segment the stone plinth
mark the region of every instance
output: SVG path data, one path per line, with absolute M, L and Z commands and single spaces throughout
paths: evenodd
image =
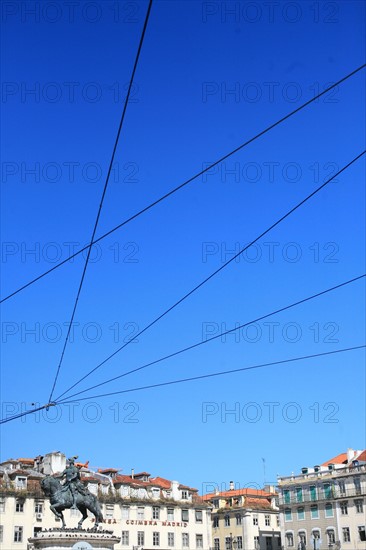
M 80 529 L 59 529 L 55 528 L 38 532 L 36 537 L 29 538 L 28 541 L 32 550 L 114 550 L 114 545 L 120 543 L 120 537 L 114 536 L 113 531 L 101 530 L 99 531 L 90 529 L 86 530 Z

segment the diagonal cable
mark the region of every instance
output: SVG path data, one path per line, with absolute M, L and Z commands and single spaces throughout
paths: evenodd
M 298 357 L 261 364 L 235 369 L 213 373 L 192 377 L 149 385 L 102 394 L 82 398 L 70 401 L 66 400 L 59 403 L 56 402 L 56 405 L 61 405 L 69 403 L 110 396 L 137 391 L 187 382 L 235 373 L 267 367 L 271 366 L 275 366 L 292 362 L 319 357 L 366 348 L 366 345 L 360 345 L 347 348 Z
M 137 391 L 187 382 L 204 379 L 251 370 L 272 366 L 277 366 L 282 364 L 330 355 L 352 351 L 366 348 L 366 345 L 360 345 L 347 348 L 305 356 L 298 357 L 262 364 L 219 372 L 176 380 L 154 384 L 147 386 L 133 388 L 84 398 L 77 400 L 64 401 L 59 403 L 53 402 L 35 409 L 18 414 L 11 417 L 1 419 L 0 424 L 3 424 L 52 406 L 58 406 L 76 402 L 105 397 L 119 394 Z
M 71 329 L 81 291 L 83 284 L 89 260 L 93 242 L 94 241 L 97 228 L 110 176 L 119 139 L 122 129 L 129 99 L 140 55 L 152 5 L 152 0 L 149 0 L 147 11 L 140 40 L 130 80 L 121 118 L 114 145 L 110 161 L 107 175 L 92 234 L 83 270 L 81 279 L 77 293 L 72 313 L 60 359 L 49 398 L 49 402 L 51 402 L 54 390 L 56 385 L 66 349 L 69 339 Z
M 321 190 L 340 174 L 352 165 L 364 155 L 366 151 L 363 151 L 342 168 L 335 174 L 296 205 L 266 229 L 252 241 L 242 249 L 235 255 L 207 277 L 181 298 L 136 334 L 136 338 L 141 335 L 163 318 L 190 296 L 225 268 L 245 251 L 282 222 Z M 105 359 L 61 394 L 57 399 L 59 399 L 97 370 L 108 361 L 132 342 L 128 341 Z
M 146 212 L 178 191 L 186 186 L 199 177 L 262 136 L 325 94 L 356 74 L 365 68 L 365 63 L 353 71 L 327 88 L 323 91 L 263 130 L 245 142 L 184 182 L 139 211 L 93 241 L 51 268 L 38 276 L 0 300 L 0 304 L 8 300 L 60 267 L 86 250 L 93 245 L 97 243 L 133 220 Z
M 366 276 L 366 274 L 362 274 L 362 275 L 349 280 L 327 289 L 298 301 L 278 309 L 226 331 L 222 332 L 203 341 L 199 341 L 191 345 L 153 361 L 109 379 L 106 381 L 95 385 L 71 395 L 67 396 L 64 400 L 57 399 L 57 403 L 63 403 L 66 399 L 68 400 L 82 394 L 115 381 L 126 376 L 162 362 L 217 339 L 228 334 L 238 331 L 245 327 L 290 309 L 326 294 L 340 288 L 360 280 Z

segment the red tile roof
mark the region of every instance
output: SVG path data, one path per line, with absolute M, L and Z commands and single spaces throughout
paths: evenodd
M 269 499 L 262 499 L 250 498 L 248 497 L 245 502 L 246 507 L 251 507 L 257 509 L 269 509 L 271 508 L 271 504 Z
M 96 482 L 100 483 L 100 479 L 97 478 L 93 476 L 88 476 L 82 475 L 81 478 L 82 481 L 92 482 Z
M 347 453 L 341 453 L 335 457 L 323 463 L 322 466 L 327 466 L 330 464 L 347 464 Z
M 7 472 L 10 478 L 11 477 L 15 475 L 20 475 L 25 477 L 29 475 L 29 471 L 21 469 L 17 468 L 19 469 L 13 470 L 11 470 Z
M 80 468 L 88 468 L 89 462 L 89 460 L 84 463 L 76 462 L 75 465 Z
M 358 460 L 361 461 L 366 461 L 366 450 L 363 450 L 359 456 L 355 458 Z
M 112 480 L 114 484 L 122 484 L 140 486 L 145 487 L 149 485 L 149 482 L 147 482 L 137 479 L 132 478 L 131 476 L 123 475 L 116 475 Z
M 151 484 L 156 485 L 164 489 L 171 489 L 171 481 L 161 477 L 154 477 L 156 478 L 151 478 L 150 481 Z
M 243 488 L 245 489 L 230 490 L 222 492 L 216 493 L 211 493 L 207 494 L 202 497 L 205 500 L 211 500 L 221 498 L 227 498 L 241 496 L 254 496 L 267 497 L 274 496 L 274 493 L 270 493 L 262 490 L 258 490 L 249 488 Z

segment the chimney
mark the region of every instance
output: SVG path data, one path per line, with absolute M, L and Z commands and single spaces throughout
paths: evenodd
M 132 467 L 131 472 L 131 478 L 134 479 L 134 470 Z
M 234 482 L 232 481 L 230 481 L 229 487 L 230 491 L 234 490 Z
M 355 451 L 351 448 L 348 448 L 347 451 L 347 463 L 350 463 L 353 459 L 355 455 Z

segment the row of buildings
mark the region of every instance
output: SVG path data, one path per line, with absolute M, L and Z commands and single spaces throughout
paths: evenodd
M 93 471 L 87 464 L 78 464 L 82 481 L 93 494 L 97 495 L 102 507 L 104 519 L 103 527 L 111 530 L 121 539 L 115 550 L 341 550 L 366 550 L 365 519 L 366 471 L 366 451 L 349 450 L 320 465 L 302 468 L 301 474 L 278 478 L 277 487 L 266 487 L 262 490 L 250 489 L 236 489 L 232 481 L 229 490 L 199 496 L 196 489 L 145 472 L 123 475 L 115 468 Z M 0 464 L 0 547 L 4 550 L 32 550 L 32 545 L 27 540 L 48 528 L 61 527 L 60 520 L 51 512 L 48 500 L 41 491 L 40 482 L 46 476 L 62 473 L 66 467 L 66 456 L 59 451 L 31 459 L 27 458 L 11 459 Z M 79 510 L 66 510 L 64 514 L 67 525 L 75 528 L 80 518 Z M 91 515 L 83 524 L 83 528 L 92 528 L 94 519 Z

